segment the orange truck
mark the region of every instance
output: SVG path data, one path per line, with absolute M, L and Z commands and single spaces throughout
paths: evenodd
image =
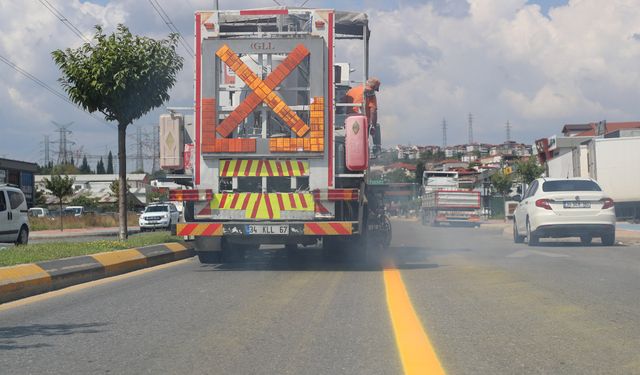
M 292 251 L 300 245 L 322 244 L 326 255 L 345 248 L 367 258 L 371 235 L 368 228 L 379 228 L 382 206 L 368 197 L 367 178 L 369 155 L 367 120 L 363 115 L 347 113 L 354 104 L 345 103 L 344 95 L 351 86 L 366 81 L 368 68 L 369 34 L 367 14 L 326 9 L 293 9 L 278 7 L 264 9 L 200 11 L 195 13 L 195 102 L 192 125 L 185 124 L 184 116 L 173 113 L 161 116 L 161 149 L 164 168 L 189 177 L 185 183 L 193 188 L 170 191 L 170 200 L 185 202 L 185 221 L 176 226 L 177 235 L 193 237 L 198 257 L 202 263 L 243 260 L 246 250 L 258 248 L 262 244 L 280 244 Z M 362 58 L 355 67 L 348 63 L 335 63 L 336 51 L 342 45 L 360 47 Z M 362 74 L 352 81 L 350 74 L 354 69 Z

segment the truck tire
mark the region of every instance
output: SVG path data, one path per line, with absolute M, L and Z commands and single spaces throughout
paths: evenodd
M 221 261 L 221 252 L 219 251 L 198 251 L 197 254 L 199 260 L 201 264 L 213 264 L 220 263 Z
M 237 263 L 245 261 L 245 256 L 246 250 L 244 246 L 238 245 L 233 245 L 228 242 L 225 237 L 222 240 L 222 262 L 227 263 Z

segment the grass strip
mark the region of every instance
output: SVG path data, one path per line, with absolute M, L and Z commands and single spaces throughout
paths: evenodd
M 2 249 L 2 245 L 0 245 L 0 266 L 8 266 L 20 264 L 78 256 L 110 251 L 126 249 L 168 242 L 178 242 L 182 240 L 182 237 L 173 236 L 168 232 L 154 232 L 141 234 L 130 236 L 127 241 L 109 240 L 97 240 L 85 242 L 53 242 L 10 247 Z

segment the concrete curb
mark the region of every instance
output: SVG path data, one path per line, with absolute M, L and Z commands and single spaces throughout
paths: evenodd
M 180 243 L 166 243 L 137 248 L 99 253 L 95 254 L 0 268 L 0 303 L 3 303 L 51 291 L 94 280 L 117 275 L 141 269 L 175 261 L 193 256 L 194 252 L 192 248 Z

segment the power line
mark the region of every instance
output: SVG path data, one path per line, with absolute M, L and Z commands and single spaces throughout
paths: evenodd
M 68 28 L 77 36 L 85 41 L 85 42 L 90 43 L 91 41 L 74 25 L 59 11 L 50 3 L 46 0 L 39 0 L 40 3 L 46 8 L 55 16 Z
M 157 13 L 170 30 L 178 35 L 180 43 L 189 54 L 193 59 L 195 55 L 193 50 L 182 35 L 182 34 L 172 21 L 168 15 L 157 0 L 149 0 L 149 2 L 154 9 Z
M 57 91 L 51 87 L 41 80 L 34 76 L 11 61 L 4 56 L 0 55 L 0 61 L 4 63 L 19 73 L 23 75 L 31 80 L 60 99 L 72 105 L 72 106 L 98 121 L 111 126 L 115 128 L 115 125 L 104 120 L 93 114 L 86 111 L 77 105 L 61 93 Z

